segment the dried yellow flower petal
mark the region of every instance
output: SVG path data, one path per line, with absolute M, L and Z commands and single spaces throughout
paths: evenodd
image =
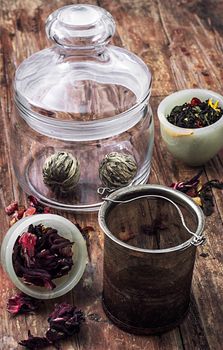
M 212 99 L 211 97 L 208 101 L 208 105 L 213 109 L 216 111 L 220 111 L 221 110 L 217 107 L 219 106 L 219 101 L 217 100 L 213 105 Z
M 192 198 L 195 203 L 200 206 L 202 206 L 201 198 L 199 197 L 194 197 Z

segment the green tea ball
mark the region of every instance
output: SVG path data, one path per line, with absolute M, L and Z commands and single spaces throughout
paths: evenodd
M 129 185 L 135 176 L 137 172 L 137 164 L 133 156 L 129 154 L 114 152 L 106 155 L 104 159 L 101 161 L 99 169 L 99 176 L 104 186 L 111 188 L 116 188 L 123 187 Z
M 80 176 L 80 165 L 78 160 L 72 154 L 65 152 L 57 152 L 46 159 L 44 163 L 42 172 L 43 176 L 43 181 L 50 189 L 56 193 L 67 193 L 72 192 L 75 188 L 79 180 Z

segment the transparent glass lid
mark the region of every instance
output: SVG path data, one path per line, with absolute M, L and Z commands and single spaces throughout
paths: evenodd
M 18 107 L 25 114 L 46 120 L 77 121 L 94 121 L 123 115 L 123 113 L 133 109 L 144 101 L 147 102 L 150 92 L 151 74 L 147 67 L 140 58 L 126 50 L 107 44 L 115 31 L 115 24 L 111 15 L 103 9 L 97 6 L 80 4 L 67 6 L 59 9 L 51 14 L 46 23 L 46 32 L 49 39 L 55 44 L 51 47 L 34 54 L 24 61 L 17 70 L 15 78 L 15 100 Z

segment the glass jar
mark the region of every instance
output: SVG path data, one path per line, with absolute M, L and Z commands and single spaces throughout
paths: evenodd
M 115 31 L 115 24 L 111 15 L 103 9 L 97 6 L 80 4 L 62 7 L 50 15 L 46 23 L 46 32 L 49 39 L 53 42 L 53 46 L 33 54 L 20 65 L 16 71 L 14 87 L 16 111 L 12 118 L 11 138 L 14 170 L 17 178 L 24 191 L 35 196 L 43 203 L 56 208 L 79 211 L 89 211 L 98 209 L 101 205 L 103 194 L 99 193 L 98 188 L 103 187 L 99 174 L 99 168 L 104 157 L 112 152 L 117 152 L 132 155 L 137 165 L 137 172 L 128 185 L 145 183 L 149 177 L 154 135 L 154 131 L 152 113 L 149 101 L 151 90 L 151 74 L 147 67 L 140 58 L 126 50 L 112 45 L 107 45 Z M 76 158 L 80 166 L 80 177 L 74 191 L 66 193 L 57 193 L 44 183 L 42 171 L 46 158 L 58 152 L 67 152 Z

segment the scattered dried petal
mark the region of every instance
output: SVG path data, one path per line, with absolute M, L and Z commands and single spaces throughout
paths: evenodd
M 203 211 L 206 216 L 210 216 L 213 213 L 214 209 L 214 204 L 213 195 L 211 191 L 212 188 L 221 189 L 223 189 L 223 183 L 218 180 L 214 180 L 208 181 L 202 186 L 200 179 L 201 173 L 202 175 L 202 169 L 199 173 L 190 180 L 189 181 L 173 183 L 170 187 L 174 187 L 173 188 L 185 193 L 190 196 L 192 197 L 196 204 L 200 205 L 201 206 Z
M 18 220 L 16 218 L 12 218 L 14 219 L 11 219 L 9 225 L 10 227 L 14 225 Z
M 199 195 L 201 199 L 202 204 L 202 208 L 206 216 L 210 216 L 213 213 L 214 209 L 214 204 L 213 195 L 211 189 L 214 188 L 223 190 L 223 182 L 221 182 L 218 180 L 211 180 L 207 182 L 206 182 L 199 191 Z
M 34 337 L 29 330 L 28 333 L 28 339 L 20 341 L 19 344 L 32 350 L 44 348 L 52 344 L 57 350 L 61 349 L 60 346 L 59 341 L 68 337 L 72 336 L 80 331 L 80 327 L 82 323 L 85 319 L 83 312 L 81 310 L 77 310 L 76 307 L 66 303 L 62 303 L 60 304 L 56 304 L 54 310 L 51 314 L 48 319 L 49 327 L 45 334 L 45 337 Z
M 77 310 L 76 307 L 66 303 L 55 304 L 55 309 L 51 315 L 49 316 L 48 321 L 50 326 L 47 332 L 46 331 L 46 336 L 49 341 L 53 343 L 57 342 L 60 340 L 77 333 L 80 331 L 80 327 L 85 318 L 83 313 L 81 310 Z
M 31 196 L 28 197 L 30 203 L 30 207 L 28 209 L 23 206 L 18 206 L 18 202 L 17 201 L 13 201 L 9 206 L 5 208 L 5 211 L 8 216 L 12 215 L 12 217 L 9 223 L 10 227 L 16 223 L 19 220 L 24 217 L 30 216 L 35 214 L 38 213 L 50 213 L 50 208 L 46 207 L 39 203 L 39 202 L 35 197 Z
M 8 205 L 5 209 L 6 214 L 10 216 L 11 215 L 17 210 L 18 210 L 18 203 L 17 201 L 13 201 L 12 203 Z
M 35 214 L 36 214 L 36 208 L 34 207 L 30 207 L 24 212 L 23 217 L 23 218 L 26 217 L 31 216 Z
M 48 207 L 46 207 L 39 202 L 34 196 L 28 196 L 28 200 L 29 200 L 30 207 L 32 207 L 36 209 L 36 213 L 50 213 L 50 208 Z
M 50 213 L 50 208 L 48 207 L 44 207 L 44 209 L 43 213 L 46 214 Z
M 200 197 L 198 196 L 196 197 L 194 197 L 192 198 L 195 203 L 199 206 L 202 206 L 202 202 Z
M 50 342 L 46 337 L 35 337 L 30 333 L 32 332 L 28 331 L 28 339 L 24 340 L 21 340 L 18 344 L 25 347 L 29 349 L 35 350 L 38 349 L 42 349 L 52 344 Z
M 23 206 L 19 206 L 21 207 L 18 207 L 18 211 L 17 209 L 12 216 L 12 218 L 15 218 L 17 222 L 19 220 L 23 217 L 23 215 L 26 210 L 27 209 Z
M 22 293 L 18 293 L 14 296 L 9 298 L 7 305 L 7 311 L 13 315 L 14 316 L 18 314 L 23 314 L 31 312 L 36 310 L 40 307 L 41 301 L 37 299 L 31 297 Z
M 30 206 L 35 207 L 39 205 L 39 201 L 34 196 L 30 195 L 29 197 L 28 195 L 28 198 Z
M 173 183 L 170 187 L 173 187 L 173 189 L 176 189 L 187 194 L 189 194 L 187 193 L 193 189 L 195 194 L 196 194 L 196 190 L 200 180 L 199 180 L 201 175 L 203 171 L 201 171 L 203 170 L 199 171 L 197 175 L 195 175 L 192 179 L 182 182 Z

